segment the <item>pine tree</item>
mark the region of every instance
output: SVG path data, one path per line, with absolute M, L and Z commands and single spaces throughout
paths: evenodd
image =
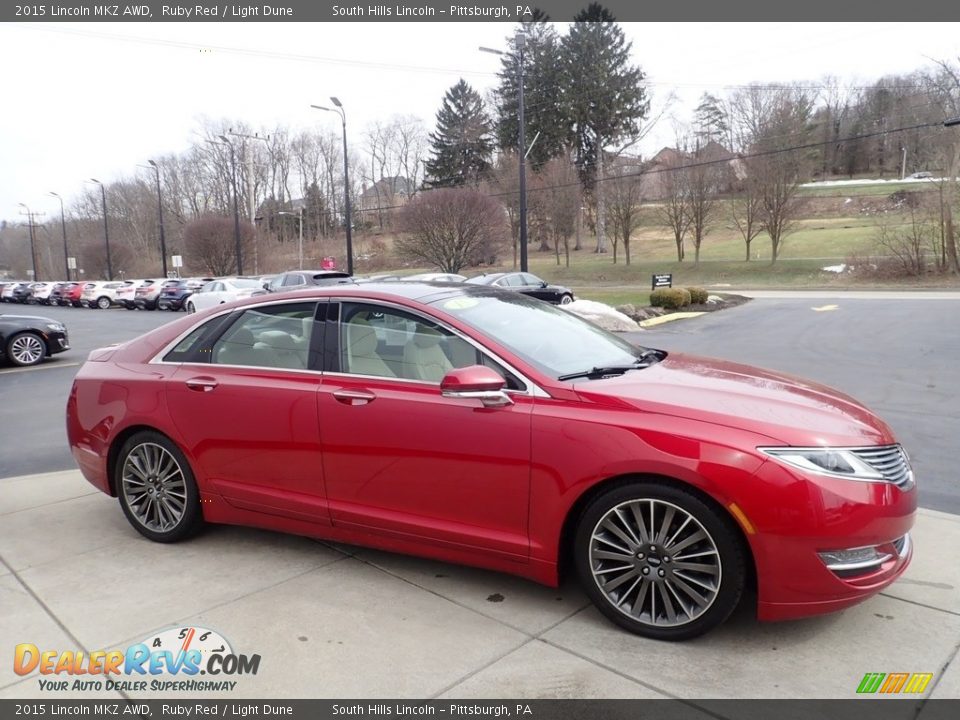
M 714 141 L 729 146 L 730 126 L 728 112 L 723 101 L 711 94 L 705 92 L 701 97 L 700 102 L 695 111 L 696 134 L 700 147 Z
M 525 131 L 528 148 L 533 142 L 528 161 L 537 170 L 550 160 L 563 155 L 569 132 L 563 101 L 563 77 L 560 59 L 560 40 L 548 17 L 538 10 L 534 14 L 534 20 L 522 23 L 520 29 L 525 39 L 524 57 Z M 518 103 L 519 53 L 514 35 L 507 39 L 509 50 L 503 57 L 496 97 L 498 116 L 497 129 L 497 142 L 500 149 L 507 152 L 516 152 L 518 144 Z
M 611 13 L 597 3 L 593 3 L 575 16 L 573 25 L 561 44 L 566 98 L 565 104 L 570 130 L 570 138 L 584 185 L 593 185 L 597 204 L 597 252 L 606 252 L 604 195 L 603 190 L 603 149 L 610 145 L 636 136 L 640 130 L 640 124 L 649 111 L 650 101 L 642 84 L 645 74 L 630 62 L 631 45 Z
M 436 131 L 430 134 L 433 157 L 426 164 L 427 180 L 425 184 L 432 187 L 446 187 L 478 184 L 481 178 L 490 169 L 490 158 L 493 146 L 491 124 L 480 95 L 461 78 L 458 83 L 448 90 L 436 118 Z

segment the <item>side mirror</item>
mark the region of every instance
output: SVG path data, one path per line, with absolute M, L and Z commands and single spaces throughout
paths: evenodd
M 506 380 L 490 368 L 479 365 L 474 365 L 466 367 L 454 369 L 450 371 L 442 378 L 440 386 L 442 396 L 450 398 L 473 399 L 479 399 L 484 407 L 502 407 L 513 404 L 512 399 L 503 390 Z
M 541 288 L 546 288 L 548 287 L 548 283 L 545 281 L 541 281 Z

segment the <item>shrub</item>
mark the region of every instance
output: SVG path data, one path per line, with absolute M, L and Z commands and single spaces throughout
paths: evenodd
M 690 287 L 686 289 L 690 295 L 692 304 L 702 304 L 706 303 L 709 296 L 709 294 L 706 289 L 698 287 Z
M 688 290 L 680 288 L 662 288 L 652 291 L 650 297 L 650 305 L 657 307 L 663 307 L 669 309 L 678 309 L 691 304 L 691 295 Z

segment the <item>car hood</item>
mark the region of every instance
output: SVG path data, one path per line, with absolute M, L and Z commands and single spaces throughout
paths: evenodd
M 645 369 L 633 370 L 614 378 L 577 382 L 576 391 L 585 399 L 603 404 L 626 405 L 639 410 L 682 417 L 750 431 L 786 445 L 799 446 L 870 446 L 895 442 L 892 432 L 884 422 L 859 402 L 837 390 L 800 378 L 732 362 L 676 353 Z
M 6 321 L 11 321 L 34 324 L 54 324 L 63 325 L 60 321 L 45 317 L 40 316 L 14 315 L 4 314 L 0 313 L 0 318 Z

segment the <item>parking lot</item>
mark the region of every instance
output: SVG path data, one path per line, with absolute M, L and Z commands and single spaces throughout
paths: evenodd
M 632 336 L 636 341 L 664 349 L 715 355 L 810 377 L 853 394 L 887 419 L 910 451 L 921 489 L 914 562 L 904 577 L 879 596 L 841 613 L 802 621 L 759 625 L 743 607 L 728 624 L 704 638 L 677 645 L 632 637 L 604 620 L 572 582 L 556 590 L 500 574 L 243 528 L 215 527 L 189 543 L 161 546 L 144 540 L 127 525 L 116 502 L 96 492 L 73 468 L 63 429 L 63 408 L 76 367 L 93 347 L 127 339 L 181 314 L 3 306 L 3 311 L 48 315 L 68 324 L 73 350 L 33 370 L 0 369 L 0 621 L 0 636 L 45 647 L 92 650 L 127 646 L 171 626 L 215 628 L 239 652 L 260 654 L 260 672 L 239 678 L 229 697 L 578 698 L 852 697 L 866 672 L 932 672 L 926 698 L 960 698 L 960 566 L 953 557 L 960 544 L 960 496 L 950 458 L 960 432 L 960 388 L 953 365 L 960 352 L 960 337 L 942 331 L 956 318 L 957 299 L 763 297 L 734 310 L 665 325 Z M 49 697 L 34 676 L 24 679 L 0 665 L 0 698 Z M 124 692 L 133 698 L 164 694 L 147 692 Z

